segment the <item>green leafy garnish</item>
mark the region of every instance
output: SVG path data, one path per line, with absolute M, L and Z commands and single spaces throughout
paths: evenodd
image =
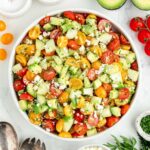
M 150 142 L 148 141 L 147 141 L 139 135 L 137 136 L 139 136 L 140 144 L 140 150 L 150 150 Z

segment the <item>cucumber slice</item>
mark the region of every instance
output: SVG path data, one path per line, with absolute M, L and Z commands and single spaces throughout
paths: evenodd
M 138 8 L 142 10 L 150 10 L 150 0 L 132 0 L 132 3 Z
M 121 8 L 125 3 L 127 0 L 97 0 L 100 5 L 104 8 L 109 10 L 113 10 Z M 149 0 L 147 0 L 147 1 L 148 1 Z

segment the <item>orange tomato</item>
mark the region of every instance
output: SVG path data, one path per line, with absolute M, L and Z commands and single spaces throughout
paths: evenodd
M 70 89 L 71 88 L 77 90 L 82 88 L 83 87 L 83 83 L 81 79 L 75 78 L 71 78 L 69 82 Z
M 101 62 L 98 60 L 92 63 L 92 68 L 96 69 L 94 70 L 99 70 L 100 66 L 101 66 Z
M 17 55 L 16 56 L 16 61 L 22 64 L 22 66 L 26 66 L 27 65 L 27 61 L 25 56 L 21 54 Z
M 69 93 L 65 91 L 63 92 L 62 92 L 58 99 L 60 103 L 64 103 L 68 101 L 69 95 Z
M 7 33 L 3 34 L 1 38 L 1 42 L 6 45 L 10 44 L 13 40 L 14 38 L 14 36 L 10 33 Z
M 61 37 L 58 37 L 57 42 L 58 47 L 61 48 L 65 48 L 67 46 L 68 42 L 68 41 L 67 37 L 63 36 L 59 36 Z
M 97 96 L 101 98 L 106 98 L 107 97 L 107 93 L 103 86 L 101 86 L 95 90 L 96 97 Z
M 0 49 L 0 60 L 5 60 L 7 57 L 7 53 L 5 49 Z
M 59 136 L 65 138 L 72 138 L 72 137 L 71 133 L 67 132 L 60 132 Z
M 29 119 L 31 122 L 32 123 L 36 125 L 41 125 L 41 122 L 42 118 L 41 114 L 37 114 L 33 112 L 29 112 L 28 117 L 29 115 Z
M 26 78 L 28 81 L 32 81 L 34 79 L 35 75 L 34 73 L 28 70 L 25 76 L 26 76 Z
M 58 132 L 62 132 L 64 124 L 64 120 L 62 119 L 58 120 L 58 122 L 56 124 L 56 131 Z
M 36 26 L 31 29 L 30 30 L 28 34 L 30 39 L 34 40 L 38 38 L 40 34 L 41 33 L 40 28 L 39 26 Z
M 78 39 L 77 37 L 77 43 L 80 45 L 84 45 L 86 42 L 86 36 L 83 32 L 79 31 L 77 34 Z
M 0 31 L 4 31 L 6 28 L 6 23 L 2 20 L 0 20 Z
M 36 49 L 35 46 L 36 45 L 28 45 L 27 50 L 26 48 L 26 53 L 29 55 L 33 55 L 34 54 Z

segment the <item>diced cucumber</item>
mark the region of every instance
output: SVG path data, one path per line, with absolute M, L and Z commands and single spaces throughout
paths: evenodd
M 76 91 L 72 90 L 71 91 L 69 97 L 71 99 L 79 98 L 82 94 L 83 93 L 79 90 Z
M 102 85 L 102 83 L 100 79 L 98 78 L 94 81 L 93 82 L 93 88 L 96 89 Z
M 75 59 L 80 59 L 80 56 L 78 52 L 74 52 L 73 56 L 74 56 Z
M 68 120 L 64 120 L 64 122 L 63 131 L 68 132 L 71 128 L 73 124 L 74 120 L 71 116 Z
M 85 76 L 84 81 L 84 87 L 86 88 L 90 88 L 92 86 L 90 81 L 87 76 L 86 78 Z
M 58 104 L 58 100 L 56 99 L 49 99 L 51 100 L 47 100 L 47 105 L 52 109 L 57 109 L 58 105 L 56 104 Z
M 108 75 L 106 74 L 101 74 L 99 78 L 101 82 L 106 83 L 110 83 L 111 81 Z
M 24 90 L 19 90 L 17 93 L 19 96 L 23 93 L 24 93 Z
M 19 101 L 19 105 L 21 109 L 21 110 L 26 111 L 28 108 L 28 102 L 25 100 L 21 100 Z
M 95 29 L 96 28 L 88 24 L 84 25 L 82 27 L 82 32 L 83 32 L 87 35 L 88 35 L 94 32 Z
M 112 74 L 111 73 L 110 77 L 113 81 L 113 83 L 117 83 L 121 82 L 122 83 L 123 82 L 121 73 L 119 72 L 116 73 Z
M 137 71 L 130 69 L 128 71 L 128 77 L 134 82 L 136 82 L 138 79 L 139 74 L 138 71 Z
M 109 94 L 109 98 L 111 99 L 115 99 L 118 98 L 119 92 L 118 91 L 114 89 L 115 90 L 111 90 Z
M 56 64 L 61 65 L 63 62 L 63 60 L 59 57 L 55 55 L 54 57 L 53 55 L 53 58 Z
M 87 69 L 85 70 L 81 73 L 79 77 L 80 79 L 84 79 L 86 77 L 88 70 Z
M 56 17 L 51 17 L 50 22 L 51 25 L 61 26 L 64 22 L 64 19 Z
M 79 69 L 79 68 L 72 66 L 69 68 L 70 73 L 75 75 L 78 71 Z
M 37 64 L 41 61 L 41 57 L 35 56 L 31 56 L 33 57 L 29 57 L 31 58 L 29 59 L 27 64 L 28 66 L 33 64 Z
M 118 55 L 122 57 L 126 57 L 129 53 L 129 51 L 128 50 L 118 49 L 120 50 L 116 50 L 114 53 L 117 55 Z
M 131 65 L 125 58 L 120 58 L 120 61 L 122 65 L 125 70 L 129 69 Z
M 39 114 L 41 111 L 41 106 L 38 104 L 33 104 L 32 109 L 33 107 L 33 112 L 37 114 Z
M 44 95 L 49 92 L 49 85 L 50 87 L 49 83 L 43 82 L 45 83 L 41 83 L 38 88 L 37 94 L 40 95 Z
M 93 104 L 89 103 L 91 102 L 86 101 L 85 104 L 84 108 L 83 109 L 83 113 L 86 114 L 90 114 L 94 112 L 94 109 Z
M 116 89 L 120 89 L 124 87 L 124 84 L 121 82 L 116 83 L 118 82 L 114 83 L 112 83 L 112 87 Z
M 49 23 L 48 23 L 43 26 L 43 27 L 45 31 L 50 31 L 55 27 L 53 26 Z
M 105 107 L 103 110 L 101 116 L 102 114 L 102 117 L 106 118 L 107 117 L 111 117 L 112 115 L 110 109 L 110 107 Z
M 63 58 L 69 56 L 69 53 L 67 48 L 59 48 L 61 49 L 57 48 L 56 51 L 56 52 L 60 58 Z
M 120 107 L 121 106 L 128 104 L 130 101 L 130 99 L 121 100 L 119 99 L 115 99 L 115 104 Z
M 46 53 L 50 53 L 56 50 L 56 46 L 54 41 L 55 40 L 51 39 L 50 40 L 46 42 L 45 49 Z
M 106 44 L 107 45 L 112 39 L 112 35 L 108 33 L 104 33 L 100 35 L 99 40 L 100 42 Z
M 96 23 L 96 19 L 92 18 L 86 18 L 86 23 L 91 25 L 95 25 Z
M 17 73 L 18 71 L 22 70 L 22 68 L 21 64 L 17 64 L 15 65 L 14 65 L 12 69 L 13 73 Z
M 93 96 L 93 88 L 83 88 L 83 95 Z
M 85 46 L 83 44 L 79 49 L 79 54 L 84 55 L 86 52 Z
M 28 69 L 34 73 L 34 74 L 38 74 L 42 72 L 42 69 L 40 65 L 36 64 L 33 64 L 29 66 Z
M 99 58 L 99 56 L 98 55 L 93 53 L 90 51 L 87 53 L 87 56 L 88 60 L 92 63 L 98 60 Z
M 41 105 L 45 104 L 46 103 L 46 99 L 45 96 L 41 95 L 37 95 L 37 102 Z
M 46 105 L 42 105 L 41 108 L 40 113 L 43 113 L 47 111 L 49 107 Z
M 70 39 L 74 39 L 77 35 L 77 30 L 72 29 L 68 30 L 68 31 L 66 35 L 67 38 Z
M 50 65 L 45 58 L 40 62 L 40 67 L 41 65 L 42 69 L 47 70 L 47 69 Z
M 72 21 L 72 25 L 74 29 L 79 30 L 81 29 L 81 24 L 76 21 Z
M 73 109 L 76 109 L 77 107 L 77 99 L 75 98 L 73 99 L 71 99 L 71 104 L 70 104 Z
M 111 111 L 112 115 L 117 116 L 115 117 L 120 117 L 121 115 L 121 109 L 118 107 L 111 107 Z
M 40 56 L 41 54 L 41 50 L 43 50 L 45 45 L 45 43 L 40 40 L 36 39 L 35 46 L 36 44 L 36 49 L 35 56 Z
M 71 20 L 67 18 L 66 19 L 65 17 L 64 22 L 61 26 L 61 28 L 63 32 L 64 33 L 65 33 L 69 30 L 73 28 L 73 25 Z
M 127 55 L 126 60 L 127 58 L 127 60 L 130 64 L 134 62 L 136 60 L 136 56 L 135 53 L 131 52 Z
M 30 83 L 27 85 L 27 92 L 34 97 L 36 97 L 37 93 L 36 95 L 36 90 L 34 90 L 34 84 Z
M 94 105 L 100 105 L 102 100 L 101 98 L 94 96 L 91 98 L 91 103 Z
M 59 65 L 54 62 L 52 62 L 51 65 L 54 69 L 56 72 L 60 74 L 63 66 L 61 65 Z
M 120 71 L 118 65 L 112 64 L 110 65 L 106 65 L 105 68 L 105 73 L 109 74 L 110 75 L 114 73 L 116 73 Z
M 96 128 L 93 128 L 87 131 L 87 136 L 92 136 L 96 134 L 97 134 L 97 132 Z
M 61 71 L 60 77 L 62 78 L 66 78 L 65 77 L 69 68 L 69 66 L 68 65 L 64 65 Z

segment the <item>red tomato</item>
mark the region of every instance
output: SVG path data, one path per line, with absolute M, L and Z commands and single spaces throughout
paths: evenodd
M 87 71 L 87 76 L 89 79 L 89 80 L 93 81 L 97 78 L 96 71 L 93 67 L 92 69 L 89 69 L 88 73 Z
M 131 69 L 138 71 L 138 66 L 137 61 L 134 61 L 131 65 Z
M 148 41 L 145 46 L 145 50 L 144 48 L 146 54 L 149 56 L 150 56 L 150 41 Z
M 78 50 L 80 46 L 78 44 L 75 40 L 69 40 L 68 43 L 68 48 L 72 49 L 73 50 Z
M 114 55 L 112 51 L 108 50 L 103 53 L 102 54 L 101 60 L 103 64 L 112 64 L 114 61 Z
M 80 110 L 76 110 L 76 111 L 74 115 L 74 119 L 79 122 L 83 122 L 84 120 L 84 116 L 81 112 Z
M 49 81 L 55 78 L 56 77 L 56 73 L 54 69 L 50 68 L 47 70 L 43 70 L 42 72 L 42 76 L 44 80 Z
M 118 34 L 114 32 L 110 32 L 110 33 L 113 37 L 113 39 L 118 39 L 119 41 L 119 35 Z
M 130 94 L 130 92 L 128 88 L 123 88 L 119 90 L 119 99 L 124 100 L 128 98 L 129 98 Z
M 110 21 L 109 21 L 105 19 L 101 19 L 98 24 L 98 29 L 101 31 L 105 29 L 106 27 L 110 26 L 111 29 L 111 25 Z
M 105 126 L 98 128 L 97 129 L 98 132 L 102 132 L 106 130 L 108 128 Z
M 127 104 L 121 107 L 121 114 L 124 115 L 126 114 L 130 107 L 130 106 L 131 105 Z
M 42 26 L 46 25 L 45 24 L 50 22 L 50 16 L 46 16 L 46 17 L 40 20 L 39 24 Z
M 56 97 L 58 97 L 62 92 L 63 91 L 57 88 L 55 88 L 54 84 L 51 84 L 50 89 L 51 94 Z
M 147 29 L 144 29 L 140 30 L 138 34 L 138 38 L 141 43 L 146 43 L 149 39 L 150 41 L 150 33 Z
M 111 116 L 112 117 L 108 117 L 107 120 L 106 126 L 110 128 L 111 127 L 119 121 L 119 117 Z
M 113 39 L 108 45 L 108 49 L 112 51 L 117 50 L 120 48 L 120 40 L 116 39 Z
M 34 98 L 29 94 L 25 92 L 26 93 L 22 93 L 19 97 L 20 101 L 21 100 L 33 101 Z
M 50 38 L 52 39 L 57 40 L 57 39 L 62 33 L 61 29 L 57 28 L 59 29 L 54 29 L 50 34 Z
M 44 129 L 50 130 L 50 132 L 54 132 L 55 131 L 56 121 L 57 120 L 51 120 L 47 119 L 43 121 L 42 126 Z
M 111 84 L 105 83 L 103 83 L 103 86 L 107 93 L 109 93 L 112 89 L 112 88 Z
M 25 84 L 21 81 L 23 80 L 15 80 L 13 85 L 16 92 L 20 91 L 21 90 L 25 89 Z
M 30 83 L 29 79 L 28 81 L 25 75 L 23 78 L 23 82 L 26 86 L 27 85 Z
M 97 125 L 99 121 L 98 117 L 96 113 L 92 113 L 89 117 L 88 120 L 88 124 L 91 126 L 96 126 Z
M 73 134 L 72 132 L 72 137 L 76 138 L 81 136 L 77 133 L 75 131 Z
M 134 17 L 136 18 L 132 18 L 130 22 L 130 28 L 134 31 L 139 31 L 140 29 L 145 28 L 145 25 L 144 20 L 140 17 Z
M 27 68 L 24 68 L 22 69 L 16 73 L 18 76 L 22 77 L 26 74 L 27 70 Z
M 79 123 L 75 124 L 75 126 L 73 128 L 76 133 L 81 136 L 85 134 L 86 134 L 87 130 L 87 125 L 84 123 Z
M 85 19 L 83 15 L 81 14 L 75 14 L 75 17 L 76 21 L 83 25 L 85 23 Z
M 125 45 L 129 44 L 129 42 L 124 35 L 121 34 L 120 37 L 120 43 Z
M 46 56 L 51 56 L 55 55 L 55 51 L 48 53 L 47 54 L 45 50 L 42 50 L 42 54 Z
M 146 20 L 147 27 L 150 29 L 150 15 L 149 15 Z
M 75 13 L 71 11 L 65 11 L 63 14 L 65 17 L 71 19 L 71 20 L 75 20 Z
M 120 58 L 118 55 L 114 54 L 114 62 L 119 62 Z

